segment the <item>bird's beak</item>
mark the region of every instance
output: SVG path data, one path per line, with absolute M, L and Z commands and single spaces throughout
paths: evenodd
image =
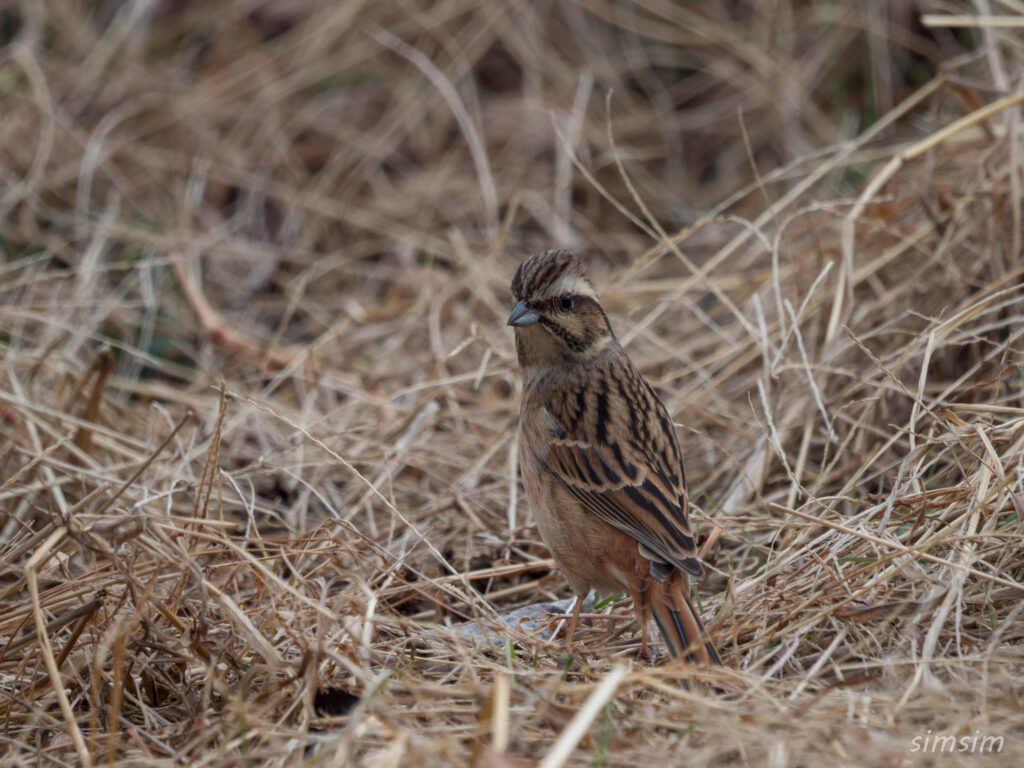
M 520 327 L 535 323 L 540 319 L 538 315 L 529 308 L 525 300 L 520 300 L 513 309 L 507 321 L 507 325 L 511 326 Z

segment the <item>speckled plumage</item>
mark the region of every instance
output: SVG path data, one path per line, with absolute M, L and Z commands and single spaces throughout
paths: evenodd
M 628 590 L 634 599 L 646 654 L 646 624 L 652 613 L 673 656 L 683 656 L 704 663 L 718 663 L 718 656 L 688 595 L 688 576 L 702 573 L 688 516 L 688 503 L 680 450 L 674 427 L 661 401 L 619 344 L 578 259 L 567 251 L 547 251 L 530 256 L 518 269 L 511 285 L 515 306 L 508 322 L 515 327 L 517 353 L 524 376 L 524 393 L 520 411 L 520 467 L 528 497 L 543 538 L 577 595 L 584 596 L 592 587 L 604 592 Z

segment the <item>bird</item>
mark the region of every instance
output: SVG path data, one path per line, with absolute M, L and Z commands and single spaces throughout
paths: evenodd
M 671 656 L 706 666 L 722 663 L 689 593 L 689 577 L 700 578 L 703 573 L 688 515 L 689 505 L 679 442 L 667 410 L 645 377 L 636 369 L 614 333 L 580 259 L 568 250 L 545 250 L 526 258 L 515 272 L 511 285 L 513 307 L 506 323 L 514 329 L 516 351 L 524 382 L 519 417 L 519 466 L 527 498 L 544 543 L 567 578 L 577 600 L 566 633 L 566 647 L 570 649 L 583 599 L 593 588 L 605 594 L 623 591 L 630 593 L 641 632 L 640 656 L 648 660 L 648 622 L 653 616 Z

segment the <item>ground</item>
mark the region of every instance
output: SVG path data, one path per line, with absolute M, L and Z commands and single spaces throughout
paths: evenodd
M 65 2 L 0 4 L 0 696 L 2 765 L 674 765 L 1019 765 L 1024 753 L 1024 341 L 1020 18 L 1011 6 L 978 4 L 778 2 L 394 2 Z M 569 653 L 542 629 L 562 616 L 509 626 L 502 616 L 568 597 L 567 585 L 541 544 L 516 476 L 516 426 L 520 383 L 507 318 L 512 270 L 531 251 L 558 246 L 584 257 L 614 328 L 677 422 L 706 574 L 696 593 L 724 657 L 721 670 L 638 660 L 639 636 L 627 599 L 598 595 Z

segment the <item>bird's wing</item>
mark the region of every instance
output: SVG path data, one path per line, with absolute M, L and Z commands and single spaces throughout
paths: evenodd
M 679 446 L 672 423 L 656 394 L 627 360 L 621 360 L 603 371 L 602 376 L 582 378 L 577 382 L 567 381 L 548 399 L 547 408 L 551 418 L 546 466 L 592 514 L 636 539 L 642 553 L 656 565 L 665 562 L 699 577 L 701 570 L 687 514 L 688 502 Z

